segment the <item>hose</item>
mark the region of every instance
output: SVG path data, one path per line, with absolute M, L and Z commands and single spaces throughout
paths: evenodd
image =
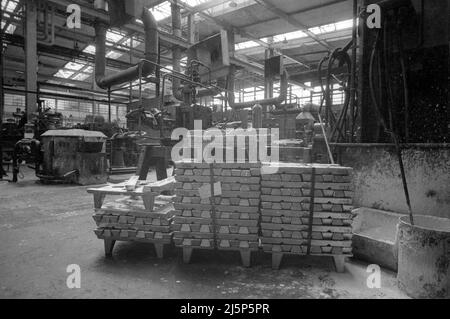
M 411 206 L 409 192 L 406 179 L 399 141 L 397 134 L 394 131 L 393 125 L 392 108 L 388 106 L 388 110 L 390 121 L 390 128 L 386 125 L 386 121 L 382 115 L 377 99 L 375 95 L 375 90 L 373 80 L 373 69 L 376 52 L 377 54 L 378 45 L 380 38 L 381 30 L 378 30 L 372 49 L 370 57 L 369 68 L 369 87 L 371 99 L 378 117 L 380 123 L 383 127 L 385 131 L 389 133 L 395 145 L 398 160 L 401 173 L 402 182 L 404 190 L 406 202 L 409 211 L 410 223 L 414 226 L 413 212 Z M 381 74 L 379 70 L 379 79 L 381 82 Z M 380 86 L 380 95 L 382 95 L 382 89 Z M 383 41 L 387 41 L 384 38 Z M 378 58 L 378 64 L 380 61 Z M 388 83 L 385 84 L 389 85 Z

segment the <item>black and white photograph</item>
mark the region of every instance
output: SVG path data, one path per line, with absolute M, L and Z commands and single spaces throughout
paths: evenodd
M 291 317 L 304 307 L 307 300 L 360 300 L 450 299 L 450 0 L 1 0 L 0 87 L 0 299 L 147 299 L 147 311 L 164 311 L 169 318 Z

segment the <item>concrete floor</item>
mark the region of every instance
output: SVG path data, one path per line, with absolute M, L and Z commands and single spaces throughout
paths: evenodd
M 394 273 L 382 270 L 382 288 L 369 289 L 366 284 L 367 276 L 367 264 L 354 260 L 347 261 L 345 273 L 336 273 L 330 257 L 286 256 L 279 271 L 272 270 L 270 255 L 263 253 L 254 254 L 253 267 L 248 269 L 241 266 L 239 254 L 234 252 L 195 251 L 190 265 L 182 264 L 181 250 L 173 247 L 167 250 L 167 257 L 161 261 L 157 259 L 152 245 L 121 242 L 117 243 L 111 260 L 104 257 L 103 242 L 97 239 L 93 232 L 95 225 L 91 217 L 93 210 L 92 195 L 86 193 L 86 187 L 65 185 L 43 185 L 38 183 L 32 172 L 27 171 L 24 179 L 15 184 L 0 181 L 0 298 L 407 298 L 398 290 Z M 81 289 L 69 289 L 66 284 L 67 274 L 66 269 L 69 264 L 78 264 L 81 269 Z M 116 180 L 126 176 L 112 176 Z

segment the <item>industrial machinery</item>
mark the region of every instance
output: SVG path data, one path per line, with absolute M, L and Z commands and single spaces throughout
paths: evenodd
M 21 164 L 27 164 L 34 169 L 37 177 L 43 182 L 56 182 L 75 183 L 83 185 L 105 183 L 107 179 L 107 165 L 105 149 L 105 143 L 106 137 L 103 133 L 99 132 L 76 129 L 62 130 L 49 130 L 39 136 L 39 139 L 35 138 L 26 138 L 22 139 L 15 144 L 12 156 L 13 177 L 11 182 L 17 182 Z
M 360 66 L 359 79 L 359 89 L 361 93 L 358 103 L 361 114 L 361 142 L 392 142 L 392 131 L 396 134 L 400 143 L 423 143 L 448 142 L 450 137 L 448 129 L 449 117 L 448 103 L 449 99 L 449 80 L 448 67 L 450 59 L 449 48 L 449 27 L 448 2 L 437 0 L 393 0 L 387 1 L 363 0 L 361 4 L 362 22 L 359 27 Z M 369 28 L 365 22 L 368 16 L 364 9 L 371 4 L 378 4 L 381 9 L 381 28 Z
M 29 164 L 36 163 L 41 161 L 40 146 L 40 138 L 43 133 L 50 129 L 54 129 L 61 128 L 62 124 L 62 114 L 53 112 L 50 108 L 46 108 L 43 100 L 38 100 L 38 112 L 34 115 L 34 119 L 29 123 L 26 122 L 26 114 L 19 109 L 13 114 L 16 119 L 15 122 L 11 122 L 3 123 L 0 142 L 2 151 L 0 156 L 2 159 L 11 160 L 13 173 L 12 182 L 17 182 L 17 178 L 20 170 L 20 164 L 25 163 Z
M 180 61 L 181 57 L 179 48 L 174 48 L 173 71 L 166 68 L 158 63 L 159 59 L 158 43 L 159 39 L 156 21 L 150 11 L 146 8 L 145 1 L 127 1 L 109 0 L 110 25 L 96 24 L 96 47 L 95 74 L 96 84 L 109 92 L 113 91 L 115 86 L 138 80 L 139 92 L 141 92 L 143 83 L 155 83 L 155 97 L 151 99 L 144 99 L 140 93 L 140 99 L 129 106 L 131 110 L 127 116 L 127 121 L 131 130 L 137 131 L 136 137 L 142 149 L 137 170 L 139 175 L 144 179 L 146 174 L 141 172 L 142 167 L 148 167 L 147 161 L 165 159 L 166 163 L 156 165 L 160 170 L 171 159 L 165 155 L 170 153 L 171 147 L 179 141 L 171 141 L 171 131 L 176 127 L 184 127 L 188 129 L 193 129 L 194 120 L 201 118 L 204 130 L 212 126 L 212 114 L 211 109 L 198 103 L 198 97 L 220 94 L 225 88 L 226 83 L 225 79 L 229 72 L 227 35 L 225 31 L 217 35 L 194 44 L 187 50 L 188 64 L 185 73 L 180 72 Z M 132 18 L 137 18 L 143 20 L 145 36 L 145 58 L 132 67 L 109 76 L 105 76 L 105 40 L 107 28 L 113 26 L 119 28 Z M 123 156 L 124 152 L 121 134 L 114 137 L 111 141 L 111 161 L 114 165 L 125 163 Z M 181 33 L 180 24 L 181 16 L 178 6 L 173 6 L 174 33 Z M 172 93 L 174 101 L 166 104 L 166 83 L 169 79 L 172 83 Z M 95 1 L 96 8 L 105 9 L 105 1 Z M 165 175 L 165 170 L 158 172 L 158 178 Z
M 0 179 L 7 175 L 3 168 L 3 164 L 4 162 L 8 163 L 12 161 L 13 154 L 16 143 L 21 140 L 24 136 L 24 120 L 23 122 L 24 116 L 20 110 L 14 113 L 14 119 L 9 119 L 5 122 L 1 123 L 0 140 Z
M 41 136 L 41 141 L 42 162 L 36 162 L 36 175 L 43 181 L 53 181 L 72 182 L 83 185 L 106 183 L 107 179 L 107 166 L 105 148 L 105 144 L 106 136 L 100 132 L 72 129 L 74 130 L 49 130 Z

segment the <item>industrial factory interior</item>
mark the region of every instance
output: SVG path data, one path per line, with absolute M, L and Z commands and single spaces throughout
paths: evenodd
M 0 75 L 0 299 L 154 299 L 179 300 L 178 306 L 165 307 L 180 317 L 276 316 L 275 299 L 313 299 L 450 299 L 450 126 L 449 95 L 450 0 L 1 0 Z M 217 298 L 223 306 L 212 306 Z

